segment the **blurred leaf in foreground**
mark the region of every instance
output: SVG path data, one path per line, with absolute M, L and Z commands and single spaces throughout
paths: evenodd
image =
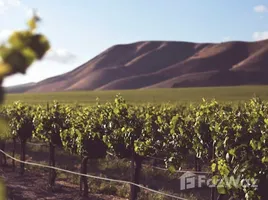
M 0 200 L 6 200 L 7 196 L 6 192 L 6 188 L 4 184 L 3 180 L 0 179 Z

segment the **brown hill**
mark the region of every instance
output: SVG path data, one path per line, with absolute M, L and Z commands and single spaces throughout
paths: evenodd
M 113 46 L 81 66 L 67 73 L 61 75 L 46 79 L 35 84 L 31 84 L 29 88 L 17 89 L 11 91 L 8 87 L 6 91 L 27 92 L 45 92 L 60 91 L 83 90 L 97 90 L 130 89 L 163 88 L 178 87 L 235 85 L 256 84 L 268 84 L 268 79 L 266 78 L 268 74 L 268 40 L 254 42 L 243 42 L 239 41 L 220 43 L 201 43 L 179 42 L 165 42 L 161 41 L 139 42 L 129 44 Z

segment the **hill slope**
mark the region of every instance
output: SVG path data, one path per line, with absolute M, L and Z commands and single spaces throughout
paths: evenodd
M 113 46 L 81 66 L 67 73 L 43 80 L 27 88 L 13 90 L 7 89 L 8 92 L 44 92 L 63 91 L 86 90 L 102 90 L 135 89 L 158 88 L 210 86 L 236 85 L 257 84 L 268 84 L 268 79 L 266 78 L 268 74 L 268 40 L 254 42 L 243 42 L 239 41 L 220 43 L 201 43 L 179 42 L 170 42 L 154 41 L 138 42 L 129 44 Z

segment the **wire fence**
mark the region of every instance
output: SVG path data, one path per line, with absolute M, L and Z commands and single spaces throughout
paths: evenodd
M 6 156 L 7 157 L 17 162 L 27 164 L 25 165 L 30 165 L 44 168 L 53 169 L 59 171 L 60 171 L 71 174 L 92 178 L 105 181 L 115 182 L 125 184 L 133 185 L 145 190 L 158 194 L 180 200 L 188 200 L 188 199 L 180 197 L 162 192 L 146 187 L 129 181 L 120 180 L 108 178 L 91 175 L 87 174 L 83 174 L 78 172 L 75 172 L 63 169 L 56 167 L 46 165 L 32 162 L 24 161 L 22 161 L 18 159 L 13 157 L 2 150 L 0 150 L 0 152 Z
M 213 173 L 204 171 L 199 171 L 183 170 L 177 170 L 173 172 L 176 173 L 184 173 L 201 174 L 206 174 L 208 175 Z M 141 164 L 144 166 L 150 167 L 158 170 L 164 171 L 168 171 L 168 169 L 159 167 L 146 164 Z M 36 143 L 28 142 L 26 143 L 34 146 L 49 146 L 45 143 Z M 148 158 L 164 161 L 163 159 L 149 156 L 146 157 Z M 111 156 L 116 157 L 116 156 L 109 152 L 106 153 Z

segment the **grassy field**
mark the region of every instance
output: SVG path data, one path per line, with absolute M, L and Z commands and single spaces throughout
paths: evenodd
M 7 94 L 4 102 L 8 104 L 20 100 L 24 102 L 35 104 L 44 104 L 51 101 L 56 100 L 63 103 L 72 104 L 72 103 L 89 104 L 96 103 L 96 98 L 98 97 L 100 102 L 104 103 L 108 101 L 113 101 L 116 94 L 120 93 L 127 101 L 127 102 L 136 104 L 143 103 L 179 103 L 200 102 L 203 98 L 210 99 L 214 98 L 221 102 L 238 102 L 247 100 L 251 98 L 255 95 L 263 99 L 264 100 L 268 100 L 268 86 L 239 86 L 235 87 L 218 87 L 196 88 L 163 89 L 139 90 L 131 90 L 109 91 L 88 91 L 66 92 L 44 93 L 36 93 L 14 94 Z

